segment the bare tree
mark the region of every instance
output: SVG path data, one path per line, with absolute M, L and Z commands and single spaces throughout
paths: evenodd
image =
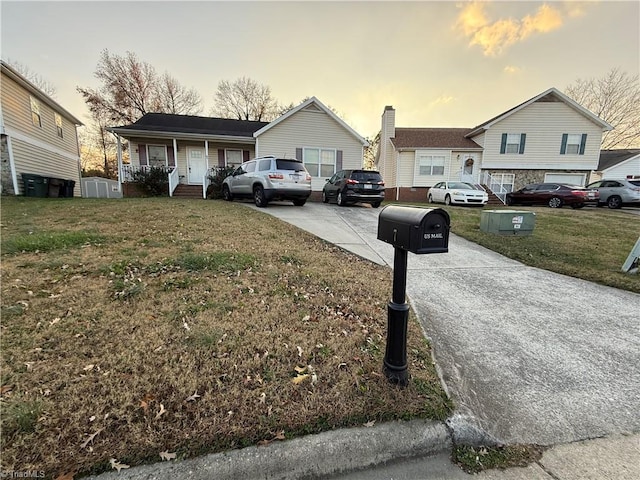
M 112 55 L 105 49 L 101 54 L 94 76 L 102 83 L 98 89 L 77 87 L 77 91 L 83 96 L 92 113 L 105 116 L 112 122 L 132 123 L 147 113 L 198 114 L 201 110 L 202 99 L 196 90 L 183 87 L 167 73 L 159 76 L 152 65 L 138 59 L 135 53 L 127 52 L 125 56 Z
M 50 82 L 31 70 L 25 65 L 19 62 L 9 59 L 5 62 L 8 64 L 25 78 L 35 86 L 50 97 L 55 98 L 57 91 L 55 86 Z
M 565 89 L 565 93 L 575 101 L 613 126 L 614 130 L 603 133 L 602 148 L 606 149 L 640 147 L 640 85 L 638 73 L 634 76 L 622 71 L 618 68 L 614 68 L 601 78 L 579 79 Z
M 370 146 L 365 147 L 364 154 L 364 168 L 369 169 L 375 169 L 375 159 L 378 148 L 379 148 L 381 132 L 378 132 L 373 139 L 367 139 Z
M 271 95 L 270 87 L 258 84 L 255 80 L 243 77 L 233 82 L 230 82 L 226 80 L 219 82 L 217 90 L 214 96 L 214 105 L 211 111 L 212 115 L 224 118 L 228 118 L 241 120 L 270 121 L 278 117 L 280 112 L 280 108 L 275 100 Z

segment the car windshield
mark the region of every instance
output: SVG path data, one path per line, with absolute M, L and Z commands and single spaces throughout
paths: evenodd
M 361 182 L 372 182 L 376 183 L 382 181 L 381 175 L 377 172 L 366 172 L 353 172 L 351 176 L 352 179 Z
M 476 189 L 472 184 L 461 182 L 455 182 L 453 183 L 449 183 L 448 186 L 449 189 L 461 189 L 476 190 Z
M 276 166 L 277 170 L 289 170 L 298 172 L 305 171 L 305 168 L 302 162 L 297 161 L 293 160 L 277 159 L 276 162 Z

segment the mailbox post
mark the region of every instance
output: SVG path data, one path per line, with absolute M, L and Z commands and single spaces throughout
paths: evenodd
M 450 226 L 450 217 L 444 209 L 428 209 L 413 207 L 390 205 L 383 208 L 379 216 L 377 238 L 394 246 L 394 265 L 392 298 L 388 305 L 388 319 L 387 338 L 383 369 L 388 380 L 403 387 L 407 385 L 409 377 L 408 373 L 406 347 L 409 306 L 406 301 L 407 251 L 417 254 L 444 253 L 448 252 L 448 241 Z

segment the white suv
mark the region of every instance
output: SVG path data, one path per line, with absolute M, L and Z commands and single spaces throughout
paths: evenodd
M 253 198 L 256 206 L 265 208 L 270 200 L 292 200 L 294 205 L 303 207 L 311 193 L 311 177 L 301 160 L 277 158 L 273 156 L 266 156 L 253 159 L 240 165 L 231 175 L 224 179 L 222 187 L 222 195 L 225 200 L 232 201 L 234 197 Z
M 624 205 L 636 206 L 640 206 L 640 179 L 607 179 L 592 183 L 586 187 L 599 190 L 599 201 L 598 206 L 606 205 L 610 208 L 615 209 L 620 208 Z

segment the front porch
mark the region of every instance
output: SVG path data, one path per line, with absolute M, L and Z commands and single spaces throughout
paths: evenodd
M 207 169 L 196 184 L 189 184 L 185 182 L 180 182 L 179 169 L 175 166 L 157 166 L 124 164 L 120 166 L 119 175 L 119 182 L 124 197 L 131 197 L 142 196 L 143 194 L 138 187 L 140 177 L 139 173 L 148 174 L 155 174 L 166 177 L 166 187 L 165 194 L 171 197 L 207 198 L 207 189 L 211 183 L 211 179 L 216 176 L 219 172 L 225 170 L 226 166 L 217 166 Z

